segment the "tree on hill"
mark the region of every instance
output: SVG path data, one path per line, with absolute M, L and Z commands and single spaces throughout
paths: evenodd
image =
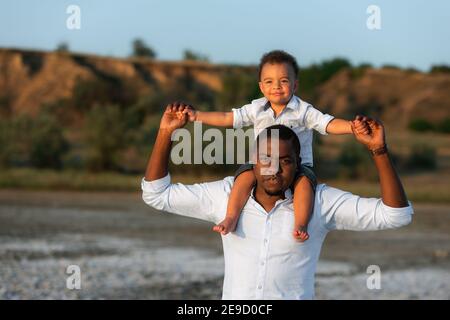
M 300 69 L 299 76 L 299 80 L 300 84 L 299 89 L 301 94 L 307 97 L 311 97 L 315 89 L 321 84 L 328 80 L 339 71 L 343 69 L 352 67 L 351 63 L 347 60 L 343 58 L 336 58 L 324 61 L 319 64 L 313 64 L 307 67 Z
M 141 57 L 156 58 L 156 52 L 150 47 L 141 39 L 135 39 L 132 44 L 133 48 L 133 51 L 132 56 L 137 57 Z
M 435 65 L 431 67 L 430 73 L 450 73 L 450 66 L 446 65 Z
M 204 61 L 207 62 L 209 61 L 209 58 L 206 56 L 193 51 L 189 49 L 185 49 L 183 53 L 183 60 Z
M 68 52 L 70 51 L 69 46 L 67 42 L 60 42 L 57 46 L 55 50 L 55 51 L 60 52 Z

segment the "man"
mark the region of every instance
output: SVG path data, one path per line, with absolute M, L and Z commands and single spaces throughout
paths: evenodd
M 235 232 L 222 237 L 225 265 L 225 274 L 222 299 L 314 299 L 314 276 L 322 244 L 328 232 L 332 230 L 377 230 L 400 227 L 411 223 L 413 209 L 408 202 L 398 175 L 392 165 L 385 143 L 384 127 L 378 122 L 372 119 L 358 117 L 357 121 L 366 121 L 371 130 L 357 131 L 353 122 L 352 125 L 356 139 L 370 150 L 379 175 L 382 199 L 364 198 L 321 184 L 317 186 L 313 213 L 309 223 L 310 239 L 303 243 L 297 242 L 289 235 L 294 226 L 292 195 L 289 188 L 295 176 L 300 145 L 297 137 L 291 129 L 280 125 L 272 126 L 278 133 L 278 152 L 272 152 L 271 148 L 272 130 L 267 130 L 266 138 L 259 136 L 257 140 L 266 139 L 267 149 L 257 148 L 254 170 L 257 183 L 248 201 L 243 210 Z M 228 177 L 221 181 L 191 185 L 171 184 L 167 168 L 170 154 L 172 133 L 186 124 L 187 118 L 182 112 L 187 106 L 181 103 L 168 105 L 161 120 L 160 127 L 142 184 L 143 200 L 149 205 L 157 209 L 181 215 L 205 220 L 216 224 L 224 218 L 229 194 L 233 183 L 233 177 Z M 269 175 L 260 169 L 270 168 L 273 161 L 278 164 Z

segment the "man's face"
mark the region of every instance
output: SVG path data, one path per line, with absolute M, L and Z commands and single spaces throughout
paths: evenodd
M 283 105 L 287 104 L 297 88 L 298 81 L 295 77 L 294 71 L 291 65 L 286 63 L 276 64 L 266 63 L 262 67 L 259 85 L 261 91 L 264 95 L 272 104 L 279 105 Z
M 284 193 L 292 183 L 294 179 L 297 166 L 297 157 L 291 141 L 285 140 L 279 140 L 278 147 L 279 151 L 277 160 L 277 153 L 272 151 L 271 141 L 269 137 L 267 140 L 267 152 L 263 152 L 265 148 L 259 147 L 258 150 L 256 162 L 254 166 L 254 172 L 258 186 L 262 187 L 265 192 L 269 195 L 284 195 Z

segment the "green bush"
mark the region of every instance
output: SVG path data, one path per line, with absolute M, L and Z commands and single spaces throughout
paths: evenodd
M 262 93 L 261 93 L 258 85 L 258 81 L 256 77 L 250 73 L 239 73 L 238 72 L 226 74 L 223 78 L 223 87 L 222 91 L 218 94 L 218 101 L 219 107 L 223 108 L 223 110 L 229 110 L 230 107 L 234 107 L 241 106 L 248 103 L 254 99 L 262 97 Z
M 413 131 L 422 132 L 430 131 L 434 129 L 434 126 L 428 121 L 424 119 L 420 118 L 416 118 L 416 119 L 411 120 L 408 126 L 409 129 Z
M 84 139 L 87 149 L 86 165 L 88 169 L 92 171 L 112 170 L 116 170 L 121 167 L 118 161 L 119 151 L 124 147 L 126 140 L 125 123 L 123 120 L 123 113 L 119 106 L 115 105 L 107 106 L 94 106 L 87 114 L 84 131 Z
M 426 170 L 431 170 L 436 169 L 437 165 L 437 160 L 436 149 L 428 145 L 422 144 L 424 145 L 417 145 L 413 146 L 410 154 L 407 160 L 407 168 L 411 170 L 417 170 L 415 169 Z
M 62 128 L 54 117 L 48 114 L 40 114 L 35 120 L 31 137 L 30 160 L 31 165 L 38 168 L 53 168 L 60 169 L 62 165 L 62 158 L 69 148 L 69 144 L 64 137 Z
M 144 96 L 138 100 L 135 104 L 131 105 L 124 110 L 124 119 L 127 128 L 133 129 L 137 128 L 142 125 L 147 116 L 152 115 L 156 115 L 160 117 L 168 101 L 164 93 L 159 92 L 155 92 L 148 95 Z
M 340 171 L 339 175 L 343 178 L 358 179 L 373 179 L 375 176 L 375 170 L 373 169 L 373 165 L 368 152 L 361 144 L 353 140 L 352 140 L 343 144 L 338 160 Z
M 0 163 L 4 166 L 31 166 L 39 168 L 51 168 L 60 169 L 62 163 L 61 159 L 68 150 L 68 143 L 64 137 L 62 128 L 53 115 L 43 113 L 34 118 L 27 116 L 21 116 L 6 120 L 0 121 L 0 142 L 1 146 L 0 153 Z
M 450 133 L 450 118 L 446 118 L 440 122 L 437 127 L 437 131 L 444 133 Z
M 324 61 L 319 64 L 313 64 L 308 67 L 300 69 L 299 76 L 299 88 L 298 90 L 302 96 L 306 96 L 307 98 L 311 98 L 317 87 L 331 78 L 335 74 L 343 69 L 351 68 L 351 64 L 348 60 L 341 58 L 335 58 L 333 59 Z
M 82 113 L 88 111 L 95 105 L 102 105 L 115 104 L 123 107 L 135 103 L 137 99 L 137 94 L 135 89 L 132 84 L 126 83 L 122 83 L 120 79 L 112 78 L 97 78 L 99 79 L 84 80 L 78 79 L 74 87 L 72 95 L 69 104 L 76 110 Z
M 395 65 L 390 64 L 386 64 L 384 65 L 380 68 L 385 69 L 400 70 L 401 68 Z
M 431 67 L 430 72 L 430 73 L 434 74 L 435 73 L 450 73 L 450 66 L 446 65 L 435 65 Z

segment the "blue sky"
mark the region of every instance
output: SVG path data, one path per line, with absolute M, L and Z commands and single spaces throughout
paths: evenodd
M 0 47 L 13 47 L 52 50 L 61 42 L 67 42 L 73 51 L 123 57 L 130 54 L 132 40 L 137 37 L 141 38 L 156 50 L 159 58 L 166 60 L 177 60 L 181 58 L 183 50 L 188 48 L 208 56 L 212 62 L 224 63 L 255 64 L 264 52 L 274 49 L 283 49 L 293 54 L 303 66 L 334 57 L 344 57 L 356 64 L 368 62 L 378 66 L 389 64 L 426 70 L 433 64 L 450 64 L 450 1 L 442 0 L 429 1 L 417 0 L 376 1 L 354 0 L 337 1 L 331 0 L 286 0 L 282 1 L 250 0 L 162 0 L 117 0 L 113 1 L 101 0 L 0 0 Z M 66 29 L 66 8 L 73 3 L 81 8 L 81 30 Z M 366 26 L 367 15 L 366 10 L 371 3 L 381 8 L 381 30 L 369 30 Z

